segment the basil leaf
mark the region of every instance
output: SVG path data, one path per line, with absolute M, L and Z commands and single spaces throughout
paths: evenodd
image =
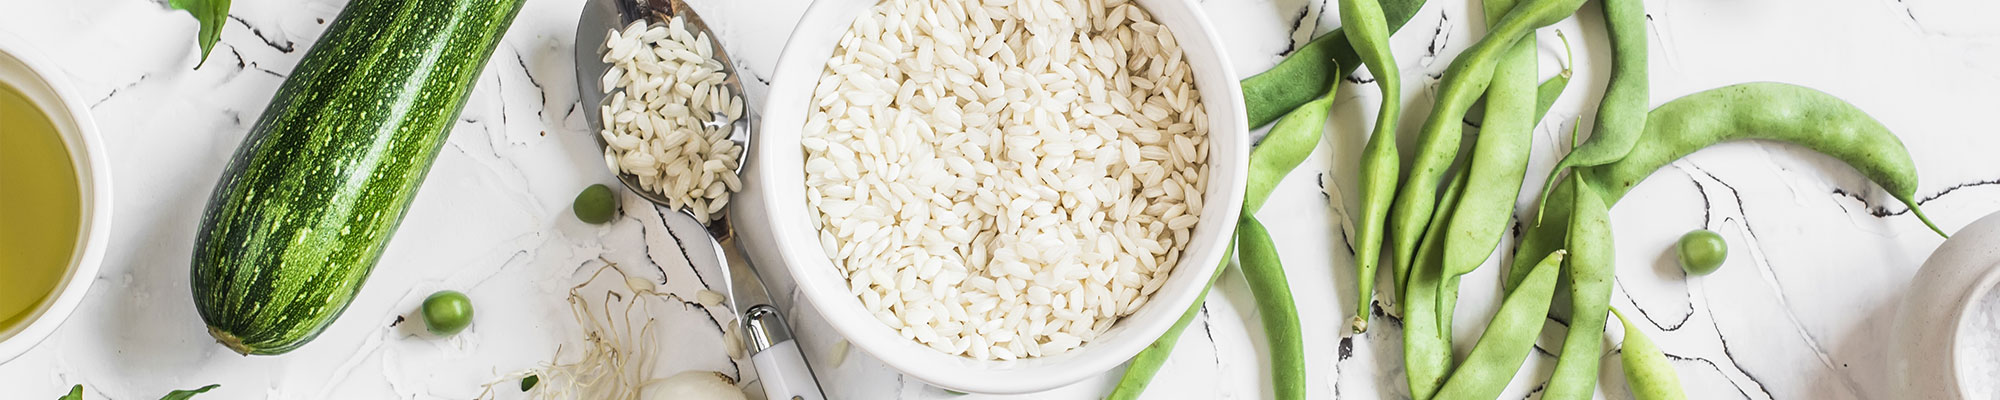
M 189 390 L 175 390 L 162 397 L 161 400 L 185 400 L 190 398 L 197 394 L 204 393 L 221 386 L 218 384 L 212 384 L 197 389 Z
M 73 386 L 69 393 L 63 396 L 58 398 L 58 400 L 83 400 L 82 392 L 83 388 L 80 384 Z
M 169 0 L 169 6 L 174 9 L 187 10 L 198 22 L 200 27 L 197 39 L 201 50 L 201 58 L 196 67 L 198 69 L 205 61 L 215 44 L 219 39 L 222 28 L 227 19 L 231 0 Z

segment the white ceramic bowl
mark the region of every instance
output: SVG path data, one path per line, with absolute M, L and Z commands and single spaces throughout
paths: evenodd
M 82 300 L 98 271 L 108 240 L 111 219 L 112 201 L 109 165 L 89 109 L 52 63 L 44 56 L 28 47 L 18 38 L 0 33 L 0 85 L 10 86 L 21 92 L 48 114 L 70 152 L 80 191 L 82 219 L 76 246 L 66 273 L 51 301 L 44 302 L 27 323 L 0 331 L 0 364 L 10 360 L 38 344 L 60 326 Z
M 878 0 L 818 0 L 806 11 L 781 54 L 744 173 L 746 186 L 731 208 L 739 233 L 758 264 L 771 268 L 786 267 L 806 298 L 852 345 L 909 376 L 946 389 L 982 393 L 1024 393 L 1052 389 L 1102 373 L 1130 359 L 1166 331 L 1198 297 L 1224 255 L 1243 200 L 1249 143 L 1241 92 L 1215 31 L 1193 0 L 1136 0 L 1160 23 L 1169 28 L 1184 49 L 1211 124 L 1208 182 L 1202 217 L 1178 266 L 1145 306 L 1117 322 L 1111 330 L 1077 349 L 1058 355 L 1009 361 L 978 360 L 941 353 L 897 334 L 872 316 L 848 290 L 847 282 L 821 250 L 816 227 L 810 221 L 804 192 L 803 151 L 799 144 L 812 93 L 837 43 L 854 20 Z
M 1913 399 L 1961 399 L 1992 394 L 1993 376 L 1966 376 L 1979 373 L 1968 363 L 1992 361 L 1996 356 L 1973 354 L 1993 349 L 1981 349 L 1970 342 L 1978 335 L 2000 335 L 2000 332 L 1976 332 L 1972 320 L 2000 310 L 1981 307 L 1979 303 L 2000 286 L 2000 213 L 1993 213 L 1959 230 L 1935 250 L 1915 276 L 1907 289 L 1895 319 L 1892 346 L 1889 353 L 1895 382 Z M 1976 384 L 1989 387 L 1975 389 Z

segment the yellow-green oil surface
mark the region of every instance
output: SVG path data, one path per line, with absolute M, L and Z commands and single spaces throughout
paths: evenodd
M 68 149 L 48 116 L 17 89 L 0 84 L 0 336 L 14 330 L 34 317 L 53 294 L 71 265 L 79 238 L 81 201 L 77 178 Z

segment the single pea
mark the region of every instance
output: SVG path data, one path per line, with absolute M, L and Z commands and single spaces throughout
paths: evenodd
M 539 380 L 538 375 L 530 375 L 521 379 L 520 386 L 521 391 L 526 392 L 533 389 L 538 384 Z
M 1728 254 L 1727 245 L 1724 239 L 1715 232 L 1699 228 L 1684 235 L 1678 241 L 1676 250 L 1680 265 L 1686 272 L 1696 275 L 1705 275 L 1713 272 L 1721 266 Z
M 449 336 L 460 332 L 472 323 L 474 316 L 474 310 L 468 297 L 461 292 L 447 290 L 434 293 L 425 300 L 422 307 L 422 313 L 429 331 L 442 336 Z
M 615 197 L 610 188 L 602 184 L 593 184 L 578 194 L 573 203 L 573 212 L 578 219 L 586 223 L 597 224 L 608 222 L 613 218 L 616 212 L 616 206 Z

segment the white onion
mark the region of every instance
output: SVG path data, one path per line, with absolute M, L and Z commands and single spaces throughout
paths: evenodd
M 644 398 L 650 400 L 747 400 L 747 396 L 727 377 L 719 373 L 710 371 L 685 371 L 646 386 Z

